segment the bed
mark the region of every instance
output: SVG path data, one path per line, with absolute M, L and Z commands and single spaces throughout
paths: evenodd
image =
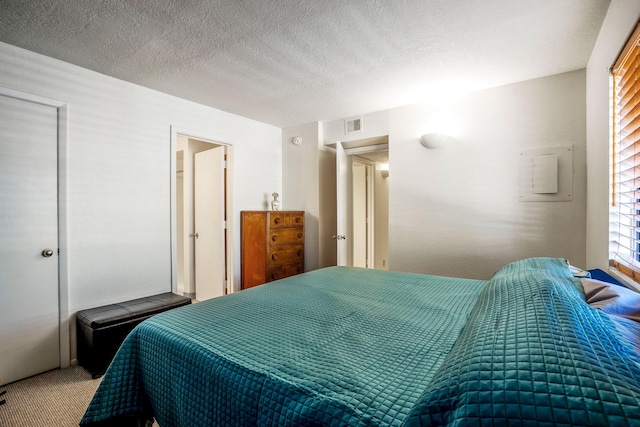
M 617 324 L 611 315 L 587 303 L 583 283 L 573 275 L 565 259 L 533 258 L 508 264 L 487 281 L 341 267 L 325 268 L 160 314 L 138 325 L 126 339 L 106 373 L 80 425 L 141 425 L 155 417 L 160 427 L 185 426 L 303 425 L 308 426 L 529 425 L 612 426 L 640 426 L 640 354 L 627 327 L 637 322 Z

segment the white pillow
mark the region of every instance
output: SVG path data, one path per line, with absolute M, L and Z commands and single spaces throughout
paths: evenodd
M 569 265 L 570 269 L 573 276 L 577 278 L 589 278 L 591 277 L 591 273 L 589 271 L 583 270 L 570 264 Z

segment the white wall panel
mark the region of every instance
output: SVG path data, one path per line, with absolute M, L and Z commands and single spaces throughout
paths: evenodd
M 422 104 L 384 111 L 363 116 L 365 125 L 362 138 L 389 134 L 389 266 L 391 270 L 476 278 L 489 278 L 500 266 L 517 259 L 535 256 L 554 256 L 567 258 L 577 266 L 585 266 L 586 203 L 585 124 L 585 72 L 582 70 L 477 92 L 447 105 Z M 518 195 L 518 157 L 521 149 L 549 145 L 572 145 L 574 149 L 573 200 L 569 202 L 544 202 L 520 203 Z M 419 137 L 444 119 L 449 123 L 454 140 L 439 149 L 428 150 L 419 143 Z M 325 143 L 331 143 L 341 138 L 340 120 L 325 124 Z
M 577 71 L 474 93 L 447 108 L 458 129 L 453 141 L 441 148 L 433 150 L 426 149 L 416 140 L 421 134 L 421 126 L 431 116 L 441 113 L 441 109 L 412 107 L 394 110 L 390 135 L 390 168 L 393 174 L 390 180 L 390 269 L 479 278 L 488 278 L 503 264 L 521 258 L 536 256 L 566 257 L 577 266 L 585 265 L 586 183 L 585 146 L 585 71 Z M 550 145 L 574 145 L 573 201 L 567 202 L 540 202 L 520 203 L 518 195 L 518 157 L 521 149 Z
M 67 183 L 70 313 L 86 308 L 171 290 L 170 209 L 170 126 L 201 131 L 221 142 L 235 145 L 235 208 L 239 217 L 239 210 L 263 208 L 264 195 L 280 189 L 282 170 L 281 129 L 230 114 L 128 83 L 12 46 L 0 42 L 0 86 L 68 102 L 68 132 Z M 239 284 L 239 224 L 235 232 L 236 265 L 234 273 Z
M 319 260 L 320 233 L 319 228 L 320 209 L 319 192 L 319 153 L 318 149 L 319 133 L 319 123 L 315 122 L 283 129 L 282 142 L 283 169 L 282 174 L 281 210 L 305 210 L 305 271 L 313 270 L 320 267 Z M 292 144 L 292 138 L 296 136 L 300 136 L 303 140 L 300 145 Z

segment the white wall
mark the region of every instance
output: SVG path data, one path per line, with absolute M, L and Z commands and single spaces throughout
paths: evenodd
M 282 129 L 282 163 L 283 167 L 282 178 L 281 210 L 305 210 L 305 272 L 319 268 L 319 223 L 320 211 L 319 188 L 319 152 L 318 148 L 319 134 L 319 122 L 314 122 L 298 126 Z M 301 136 L 302 144 L 294 145 L 291 140 L 295 136 Z
M 636 0 L 613 0 L 604 21 L 587 67 L 587 165 L 588 194 L 587 207 L 587 244 L 586 263 L 588 268 L 607 269 L 609 256 L 608 249 L 609 242 L 608 219 L 610 184 L 609 166 L 610 152 L 610 69 L 640 19 L 640 2 Z
M 581 70 L 496 88 L 472 94 L 445 107 L 426 104 L 393 109 L 364 116 L 364 131 L 357 139 L 389 134 L 389 268 L 393 270 L 487 279 L 501 266 L 510 261 L 531 256 L 555 256 L 568 258 L 576 266 L 585 267 L 586 203 L 585 127 L 585 71 Z M 518 155 L 521 148 L 570 144 L 574 146 L 573 202 L 518 202 Z M 447 111 L 458 126 L 454 142 L 433 151 L 419 145 L 418 137 L 426 132 L 430 120 Z M 342 119 L 324 125 L 324 144 L 345 139 Z
M 69 279 L 69 305 L 71 314 L 82 309 L 171 290 L 170 181 L 170 126 L 197 131 L 234 146 L 235 186 L 234 190 L 236 217 L 240 210 L 264 208 L 263 202 L 267 194 L 280 190 L 282 171 L 281 129 L 187 101 L 125 82 L 5 44 L 0 42 L 0 87 L 43 96 L 68 103 L 67 204 Z M 235 223 L 235 281 L 240 284 L 239 221 Z

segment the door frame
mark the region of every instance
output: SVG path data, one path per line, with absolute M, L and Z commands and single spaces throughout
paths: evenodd
M 334 238 L 336 242 L 337 266 L 353 266 L 353 245 L 352 230 L 353 224 L 352 201 L 352 166 L 355 156 L 360 163 L 365 163 L 365 159 L 359 158 L 358 154 L 370 153 L 389 150 L 388 136 L 383 136 L 350 141 L 339 141 L 329 146 L 335 149 L 336 155 L 336 234 Z M 366 229 L 370 240 L 371 268 L 375 268 L 374 248 L 374 229 L 372 225 Z M 373 193 L 368 193 L 372 204 L 369 208 L 373 216 Z M 373 168 L 368 173 L 368 178 L 373 181 Z M 373 182 L 368 190 L 373 188 Z
M 71 361 L 71 337 L 70 328 L 72 324 L 70 320 L 70 304 L 68 258 L 67 194 L 67 182 L 68 104 L 65 102 L 37 95 L 25 93 L 8 88 L 0 87 L 0 95 L 16 99 L 35 103 L 56 108 L 57 112 L 57 175 L 58 181 L 57 190 L 58 208 L 58 292 L 59 298 L 58 302 L 59 318 L 59 350 L 60 368 L 70 367 Z
M 170 128 L 170 233 L 171 255 L 171 291 L 176 294 L 178 290 L 177 270 L 177 226 L 176 185 L 176 157 L 177 139 L 178 135 L 214 144 L 225 147 L 226 157 L 226 186 L 225 190 L 226 196 L 226 238 L 227 242 L 226 249 L 226 263 L 225 267 L 227 275 L 227 281 L 226 288 L 228 293 L 233 293 L 235 289 L 234 282 L 234 231 L 233 178 L 233 145 L 222 141 L 218 140 L 208 132 L 190 130 L 171 125 Z

